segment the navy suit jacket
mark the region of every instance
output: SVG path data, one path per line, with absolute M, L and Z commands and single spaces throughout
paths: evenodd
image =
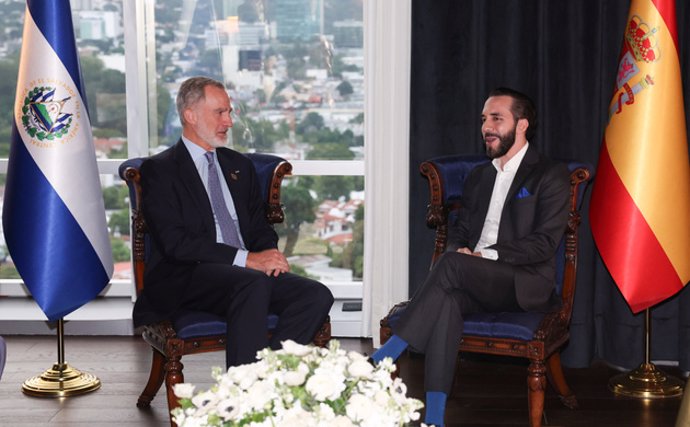
M 497 243 L 489 247 L 498 251 L 499 261 L 515 266 L 515 284 L 517 301 L 523 309 L 530 311 L 548 310 L 559 301 L 553 294 L 556 277 L 555 255 L 565 231 L 568 218 L 569 176 L 567 165 L 543 157 L 531 144 L 522 161 L 507 195 L 500 221 Z M 480 237 L 489 205 L 497 172 L 491 162 L 476 167 L 465 180 L 461 209 L 456 222 L 449 230 L 448 252 L 463 247 L 474 249 Z
M 184 294 L 196 265 L 202 263 L 219 263 L 232 264 L 238 249 L 216 242 L 216 231 L 211 204 L 200 176 L 184 143 L 180 140 L 174 146 L 146 160 L 140 168 L 143 197 L 142 207 L 151 238 L 151 249 L 146 265 L 144 291 L 135 304 L 133 317 L 136 326 L 152 323 L 168 317 L 180 308 L 180 296 Z M 265 206 L 255 169 L 250 159 L 231 149 L 220 148 L 216 150 L 219 165 L 230 190 L 237 213 L 241 234 L 247 250 L 254 252 L 277 247 L 278 236 L 266 219 Z

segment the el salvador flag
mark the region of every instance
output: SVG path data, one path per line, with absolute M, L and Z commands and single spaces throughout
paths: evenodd
M 89 118 L 86 107 L 71 16 L 69 0 L 27 0 L 20 64 L 14 109 L 14 119 L 3 209 L 3 228 L 9 252 L 22 279 L 49 320 L 60 319 L 96 297 L 112 276 L 113 264 Z

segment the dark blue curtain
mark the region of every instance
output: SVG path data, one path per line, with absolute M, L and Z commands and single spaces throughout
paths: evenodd
M 532 143 L 552 158 L 582 160 L 596 166 L 629 8 L 629 0 L 412 0 L 411 162 L 410 247 L 426 249 L 425 255 L 416 250 L 410 257 L 410 285 L 412 293 L 426 277 L 433 246 L 433 232 L 426 228 L 424 218 L 428 195 L 425 181 L 418 171 L 419 164 L 427 158 L 452 153 L 481 153 L 480 114 L 487 92 L 496 86 L 509 86 L 532 95 L 539 109 L 539 130 Z M 632 314 L 602 262 L 592 241 L 586 214 L 581 229 L 577 288 L 570 342 L 562 357 L 565 366 L 586 367 L 595 358 L 629 369 L 636 367 L 644 360 L 644 316 Z M 690 371 L 690 290 L 686 288 L 680 294 L 652 309 L 652 360 L 678 361 L 683 370 Z M 676 0 L 682 73 L 684 77 L 686 114 L 690 120 L 690 1 Z M 588 211 L 587 197 L 583 211 Z

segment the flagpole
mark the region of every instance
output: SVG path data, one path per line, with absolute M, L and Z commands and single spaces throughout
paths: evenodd
M 610 379 L 609 384 L 609 389 L 615 393 L 624 396 L 645 399 L 650 399 L 673 398 L 682 396 L 683 392 L 683 385 L 682 381 L 659 370 L 656 367 L 651 361 L 651 313 L 649 307 L 645 311 L 645 361 L 637 368 L 631 371 L 617 375 Z
M 99 389 L 101 385 L 100 380 L 95 376 L 89 373 L 82 372 L 73 368 L 65 362 L 64 351 L 64 321 L 61 317 L 57 322 L 58 362 L 40 375 L 31 378 L 25 381 L 22 386 L 22 391 L 28 395 L 38 397 L 65 397 L 87 393 Z

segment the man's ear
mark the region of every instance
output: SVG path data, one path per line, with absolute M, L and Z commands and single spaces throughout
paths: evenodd
M 529 126 L 529 122 L 526 118 L 522 118 L 518 120 L 517 125 L 517 130 L 522 133 L 525 134 Z
M 186 123 L 195 124 L 197 119 L 196 114 L 192 109 L 188 108 L 183 111 L 183 115 Z

